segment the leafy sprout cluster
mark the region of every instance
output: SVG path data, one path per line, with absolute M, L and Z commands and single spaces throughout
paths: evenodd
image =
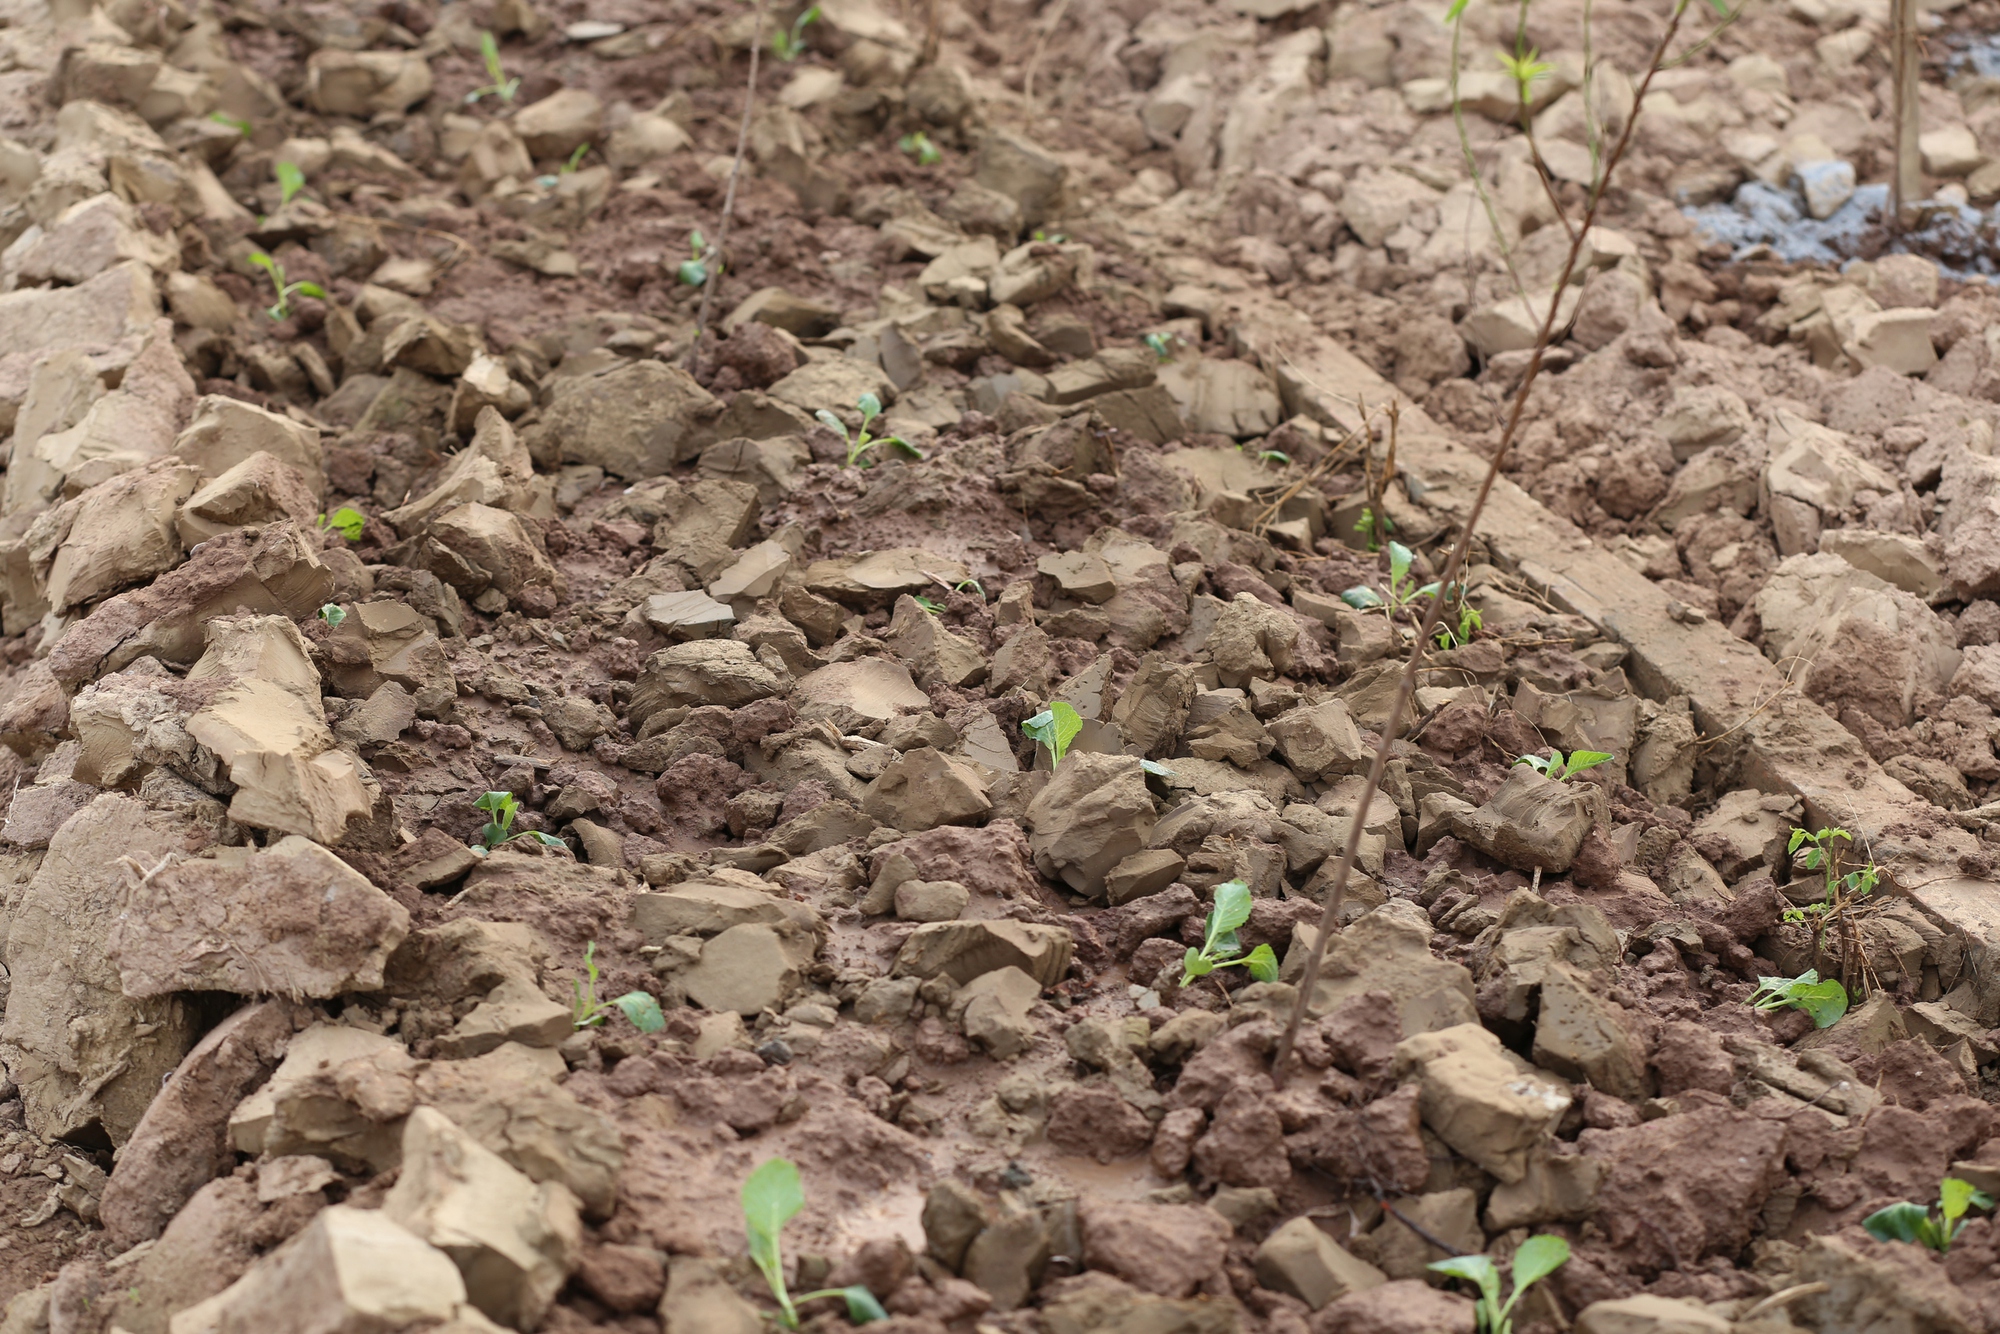
M 635 990 L 607 1001 L 597 1000 L 597 986 L 601 974 L 595 958 L 596 946 L 594 940 L 587 943 L 584 959 L 586 980 L 572 982 L 573 996 L 572 1015 L 574 1029 L 579 1030 L 603 1025 L 614 1011 L 621 1013 L 642 1032 L 659 1032 L 665 1028 L 664 1015 L 656 998 L 646 991 Z
M 1414 605 L 1418 598 L 1437 595 L 1442 586 L 1436 581 L 1418 586 L 1410 573 L 1414 560 L 1414 551 L 1398 542 L 1391 541 L 1387 545 L 1390 569 L 1386 587 L 1379 589 L 1365 585 L 1358 585 L 1340 593 L 1341 599 L 1356 610 L 1382 610 L 1392 615 Z
M 323 513 L 318 516 L 317 527 L 321 530 L 331 529 L 339 533 L 342 538 L 351 543 L 359 540 L 365 529 L 365 516 L 354 507 L 342 506 L 329 513 Z
M 1584 750 L 1571 751 L 1567 757 L 1557 748 L 1547 757 L 1536 755 L 1522 755 L 1513 762 L 1517 765 L 1523 765 L 1555 781 L 1566 782 L 1579 773 L 1611 761 L 1615 757 L 1609 753 Z
M 490 819 L 479 831 L 480 850 L 491 851 L 517 838 L 528 838 L 544 846 L 558 848 L 567 847 L 560 838 L 540 831 L 515 831 L 512 827 L 519 810 L 519 801 L 510 791 L 488 791 L 474 802 L 475 809 L 487 812 Z
M 856 1324 L 888 1319 L 886 1311 L 866 1286 L 858 1285 L 836 1289 L 824 1289 L 794 1296 L 788 1292 L 781 1246 L 783 1226 L 805 1206 L 803 1189 L 797 1166 L 784 1158 L 771 1158 L 759 1166 L 745 1180 L 740 1193 L 750 1257 L 763 1276 L 780 1308 L 779 1323 L 786 1329 L 799 1329 L 798 1304 L 822 1298 L 837 1298 L 844 1302 L 849 1319 Z
M 1220 968 L 1243 966 L 1254 980 L 1261 982 L 1277 981 L 1279 970 L 1277 957 L 1270 944 L 1260 944 L 1247 954 L 1243 953 L 1238 931 L 1249 919 L 1252 908 L 1252 896 L 1246 883 L 1239 878 L 1216 885 L 1213 904 L 1206 920 L 1203 944 L 1198 948 L 1189 946 L 1184 957 L 1180 986 L 1185 987 Z
M 267 314 L 275 321 L 286 319 L 291 311 L 291 298 L 296 294 L 323 300 L 327 299 L 327 291 L 317 283 L 303 280 L 288 283 L 282 263 L 262 250 L 253 250 L 249 257 L 250 263 L 265 270 L 269 276 L 277 297 L 275 303 L 267 309 Z
M 1512 1334 L 1512 1316 L 1523 1295 L 1534 1284 L 1562 1266 L 1571 1257 L 1568 1243 L 1560 1237 L 1546 1234 L 1527 1238 L 1516 1250 L 1511 1265 L 1512 1292 L 1502 1301 L 1499 1270 L 1492 1260 L 1482 1255 L 1457 1256 L 1428 1264 L 1428 1269 L 1471 1282 L 1478 1290 L 1474 1313 L 1480 1334 Z
M 1968 1221 L 1965 1216 L 1970 1209 L 1992 1210 L 1996 1203 L 1991 1196 L 1963 1179 L 1947 1177 L 1940 1182 L 1939 1200 L 1930 1208 L 1913 1202 L 1899 1202 L 1877 1211 L 1863 1220 L 1864 1229 L 1878 1240 L 1922 1245 L 1941 1254 L 1946 1254 Z
M 1363 508 L 1354 526 L 1355 533 L 1363 538 L 1367 550 L 1372 553 L 1380 550 L 1383 540 L 1396 529 L 1394 522 L 1386 513 L 1379 513 L 1373 506 Z
M 489 79 L 488 83 L 466 94 L 465 101 L 468 105 L 476 103 L 485 97 L 492 96 L 511 105 L 518 93 L 521 81 L 519 76 L 508 77 L 503 66 L 497 39 L 490 30 L 481 33 L 480 48 L 483 63 Z
M 821 11 L 817 4 L 801 12 L 788 29 L 782 26 L 772 35 L 771 46 L 774 55 L 786 63 L 794 62 L 806 50 L 805 29 L 820 17 Z
M 942 160 L 943 154 L 924 131 L 917 131 L 903 135 L 898 141 L 898 149 L 910 156 L 921 166 L 934 166 Z
M 916 446 L 895 435 L 875 436 L 870 429 L 883 410 L 879 397 L 872 392 L 861 395 L 856 404 L 862 419 L 860 428 L 852 433 L 838 416 L 824 408 L 815 413 L 818 420 L 839 434 L 846 446 L 845 466 L 866 468 L 870 462 L 866 457 L 869 451 L 881 446 L 889 446 L 919 461 L 925 456 Z
M 1073 742 L 1082 729 L 1082 718 L 1073 706 L 1064 701 L 1058 700 L 1020 724 L 1023 733 L 1046 748 L 1050 756 L 1052 768 L 1058 767 Z
M 1881 877 L 1877 866 L 1871 861 L 1851 870 L 1846 865 L 1844 844 L 1852 844 L 1852 834 L 1836 826 L 1815 831 L 1794 828 L 1788 842 L 1788 854 L 1798 858 L 1800 869 L 1820 873 L 1824 881 L 1820 901 L 1785 909 L 1785 921 L 1806 926 L 1811 930 L 1814 970 L 1826 969 L 1826 938 L 1830 932 L 1841 941 L 1840 984 L 1851 991 L 1857 981 L 1867 983 L 1872 975 L 1855 919 L 1865 911 Z
M 689 235 L 690 258 L 681 262 L 676 271 L 677 280 L 686 286 L 699 287 L 708 281 L 714 256 L 714 249 L 699 229 L 693 229 Z

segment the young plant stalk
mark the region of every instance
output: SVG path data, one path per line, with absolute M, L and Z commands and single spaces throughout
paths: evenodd
M 887 1313 L 869 1289 L 861 1284 L 839 1289 L 824 1289 L 793 1297 L 788 1291 L 782 1255 L 782 1231 L 786 1223 L 802 1209 L 805 1202 L 799 1172 L 791 1161 L 775 1157 L 758 1166 L 745 1181 L 740 1192 L 750 1256 L 780 1307 L 779 1322 L 786 1329 L 799 1329 L 798 1304 L 822 1298 L 839 1298 L 844 1302 L 849 1319 L 856 1324 L 887 1319 Z
M 1184 971 L 1179 985 L 1184 988 L 1220 968 L 1244 966 L 1254 980 L 1264 982 L 1277 981 L 1279 969 L 1277 957 L 1270 944 L 1260 944 L 1247 955 L 1243 954 L 1237 931 L 1249 920 L 1253 902 L 1247 883 L 1240 879 L 1233 879 L 1216 886 L 1213 906 L 1207 919 L 1203 945 L 1199 949 L 1189 947 L 1184 958 Z
M 1416 680 L 1445 609 L 1444 598 L 1432 598 L 1401 676 L 1328 893 L 1318 933 L 1307 955 L 1292 1011 L 1272 1063 L 1273 1082 L 1282 1087 L 1293 1048 L 1315 988 L 1325 950 L 1338 927 L 1346 889 L 1367 824 L 1370 805 L 1381 784 L 1415 688 Z M 1527 399 L 1541 371 L 1553 339 L 1559 302 L 1553 298 L 1546 305 L 1527 368 L 1512 400 L 1500 439 L 1439 580 L 1444 586 L 1458 582 L 1471 542 L 1500 472 L 1519 433 Z M 1602 172 L 1588 195 L 1584 215 L 1569 244 L 1553 293 L 1561 293 L 1570 283 L 1578 266 L 1583 242 L 1594 223 L 1608 185 L 1632 141 L 1642 104 L 1690 5 L 1690 0 L 1674 0 L 1672 12 L 1634 96 L 1633 107 Z
M 1512 1315 L 1521 1298 L 1531 1286 L 1566 1263 L 1570 1255 L 1568 1243 L 1559 1236 L 1545 1234 L 1527 1238 L 1515 1252 L 1510 1268 L 1512 1290 L 1503 1303 L 1498 1267 L 1485 1255 L 1462 1255 L 1427 1265 L 1432 1270 L 1471 1282 L 1480 1291 L 1474 1307 L 1480 1334 L 1512 1334 Z

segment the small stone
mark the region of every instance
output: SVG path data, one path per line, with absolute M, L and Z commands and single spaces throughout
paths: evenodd
M 1254 1266 L 1260 1285 L 1298 1298 L 1317 1310 L 1350 1293 L 1365 1291 L 1387 1282 L 1389 1277 L 1374 1266 L 1354 1257 L 1306 1217 L 1297 1217 L 1277 1230 L 1256 1249 Z
M 935 881 L 911 880 L 899 885 L 895 893 L 896 916 L 901 920 L 928 923 L 953 921 L 961 916 L 970 900 L 970 892 L 965 886 L 954 881 Z

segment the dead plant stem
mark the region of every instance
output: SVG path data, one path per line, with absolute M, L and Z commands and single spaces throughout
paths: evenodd
M 1479 522 L 1522 421 L 1527 400 L 1555 334 L 1559 294 L 1569 285 L 1580 259 L 1582 247 L 1618 165 L 1631 142 L 1640 106 L 1679 28 L 1690 0 L 1677 0 L 1634 99 L 1634 108 L 1588 199 L 1581 226 L 1574 232 L 1564 264 L 1543 317 L 1527 370 L 1515 394 L 1501 437 L 1439 581 L 1441 589 L 1456 582 Z M 1273 1059 L 1273 1084 L 1282 1087 L 1297 1035 L 1308 1009 L 1326 949 L 1339 924 L 1345 891 L 1355 863 L 1373 795 L 1379 790 L 1431 639 L 1442 616 L 1446 598 L 1433 597 L 1402 675 L 1368 773 L 1327 898 L 1318 931 L 1308 952 L 1289 1019 Z
M 697 315 L 695 334 L 688 355 L 688 367 L 692 371 L 699 357 L 708 324 L 713 296 L 725 265 L 726 249 L 739 180 L 746 155 L 758 81 L 766 0 L 757 0 L 753 25 L 748 77 L 738 136 L 714 243 L 713 260 L 708 266 Z

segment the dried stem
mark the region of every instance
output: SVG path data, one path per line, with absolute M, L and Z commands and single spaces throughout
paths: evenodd
M 1916 27 L 1916 0 L 1892 0 L 1891 53 L 1895 139 L 1890 228 L 1900 231 L 1905 224 L 1904 211 L 1914 204 L 1922 190 L 1919 138 L 1919 82 L 1920 66 Z
M 709 319 L 714 292 L 722 273 L 738 184 L 746 154 L 748 137 L 753 115 L 759 71 L 766 0 L 758 0 L 753 27 L 748 78 L 738 137 L 714 245 L 714 262 L 708 266 L 697 315 L 695 334 L 688 355 L 688 366 L 692 370 L 700 353 Z
M 1273 1082 L 1282 1087 L 1297 1034 L 1307 1012 L 1328 943 L 1338 926 L 1346 887 L 1354 867 L 1373 796 L 1379 789 L 1428 648 L 1444 608 L 1444 597 L 1432 599 L 1403 672 L 1368 773 L 1327 898 L 1317 936 L 1309 949 L 1289 1021 L 1273 1058 Z M 1515 394 L 1503 430 L 1477 494 L 1438 582 L 1445 588 L 1457 580 L 1479 522 L 1523 418 L 1526 402 L 1555 334 L 1558 302 L 1552 293 L 1526 371 Z M 1638 110 L 1684 17 L 1689 0 L 1677 0 L 1635 96 L 1633 111 L 1589 196 L 1582 222 L 1573 237 L 1553 294 L 1560 294 L 1572 280 L 1586 235 L 1593 224 L 1612 176 L 1631 142 L 1639 118 Z

